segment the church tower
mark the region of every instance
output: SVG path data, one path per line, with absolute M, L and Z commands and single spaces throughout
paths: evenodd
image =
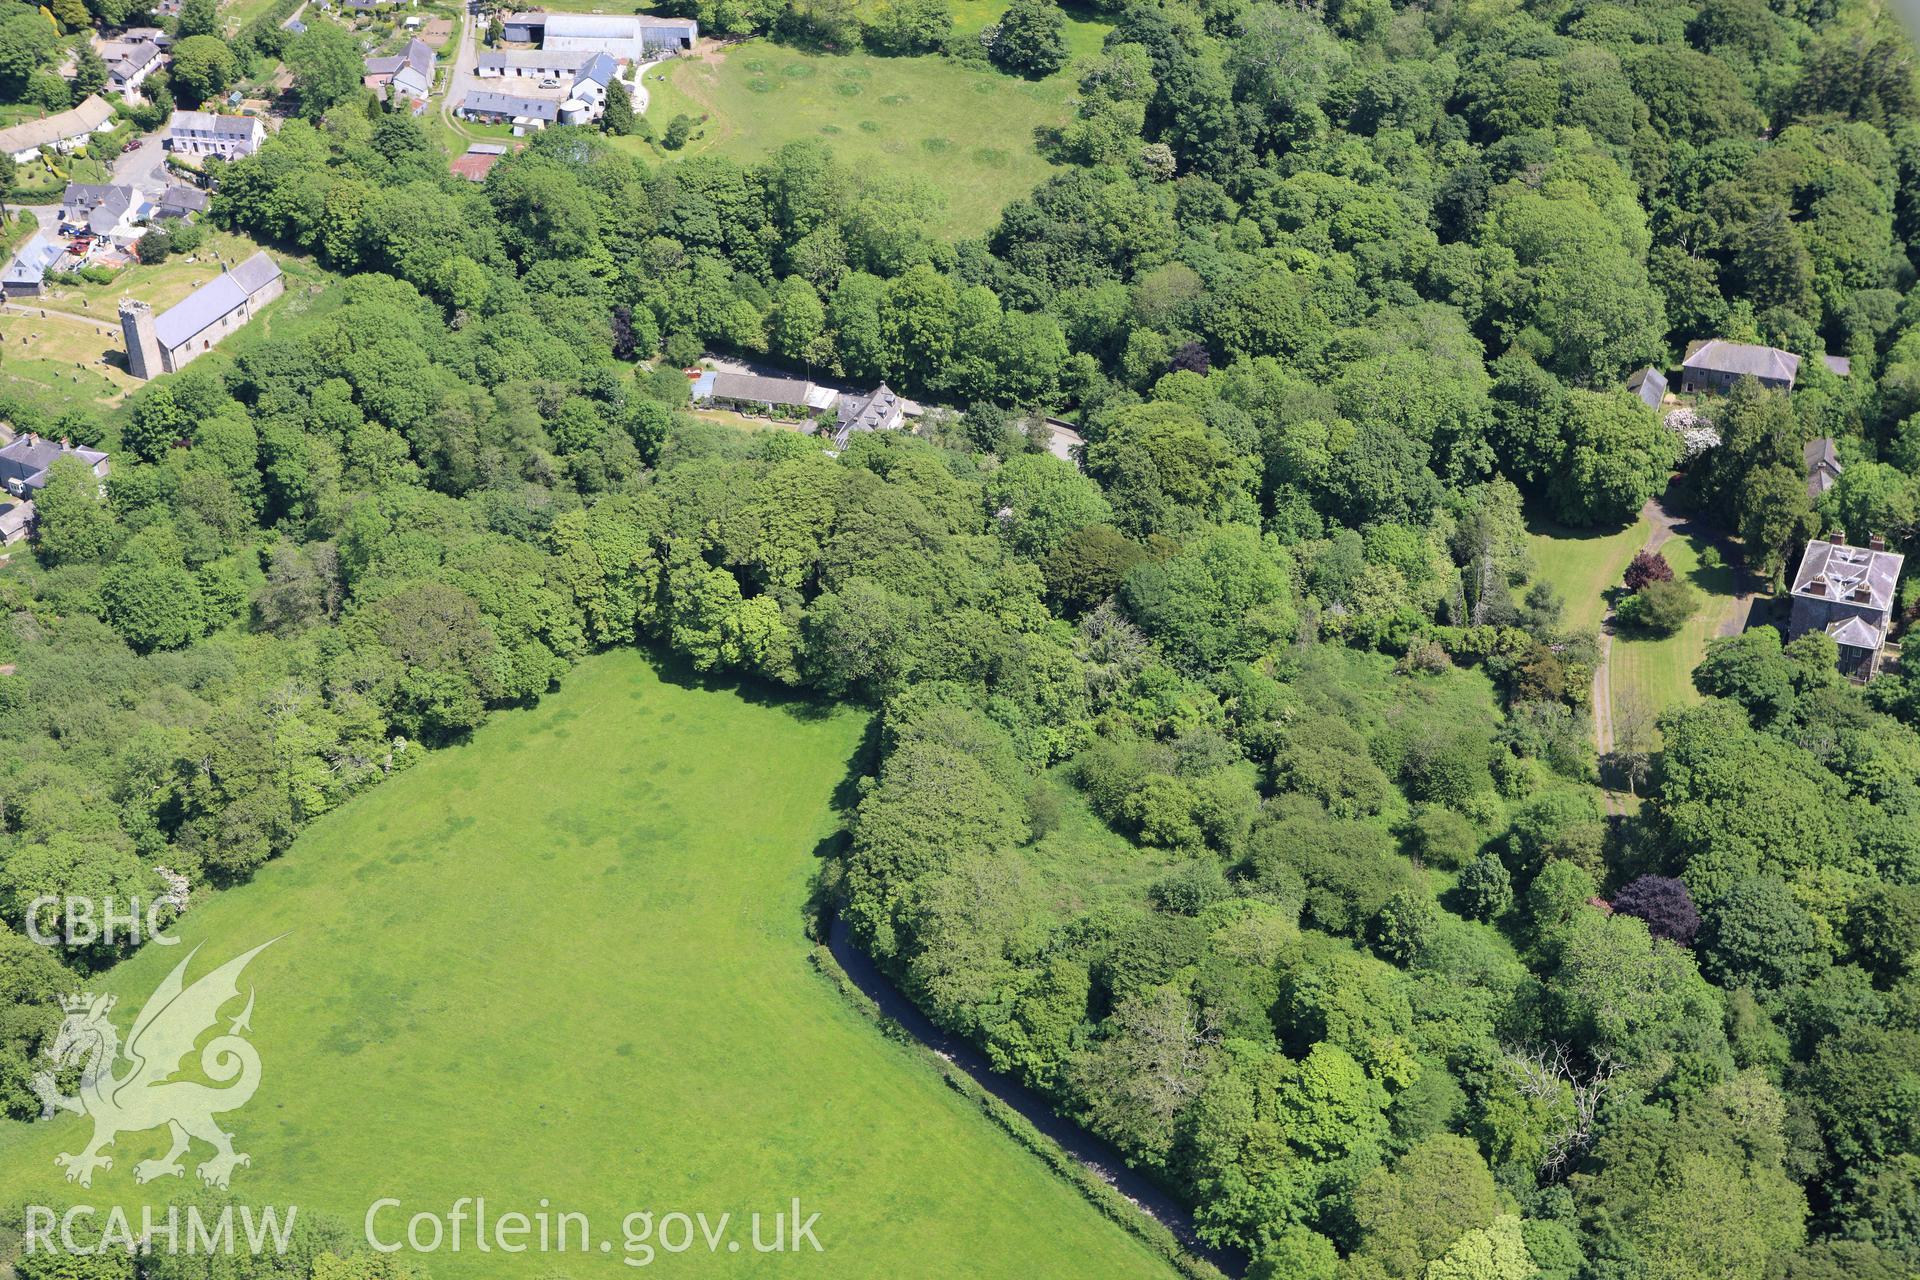
M 130 299 L 121 299 L 119 313 L 126 347 L 129 371 L 137 378 L 150 379 L 164 372 L 162 353 L 155 328 L 151 308 L 146 302 Z

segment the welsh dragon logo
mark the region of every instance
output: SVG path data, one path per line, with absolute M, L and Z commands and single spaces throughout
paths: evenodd
M 213 1116 L 237 1110 L 253 1097 L 262 1076 L 259 1054 L 241 1034 L 249 1029 L 255 997 L 249 988 L 245 1009 L 199 1051 L 199 1066 L 206 1077 L 223 1088 L 173 1078 L 204 1033 L 217 1025 L 221 1009 L 240 995 L 238 979 L 245 968 L 271 941 L 236 958 L 188 986 L 183 979 L 197 947 L 163 981 L 140 1012 L 124 1050 L 109 1017 L 114 997 L 73 996 L 61 999 L 66 1018 L 48 1054 L 55 1068 L 37 1073 L 32 1082 L 47 1118 L 63 1110 L 93 1118 L 95 1132 L 82 1153 L 55 1156 L 68 1181 L 90 1188 L 95 1169 L 111 1169 L 114 1161 L 101 1153 L 119 1134 L 168 1127 L 172 1146 L 164 1158 L 138 1162 L 132 1171 L 139 1184 L 185 1173 L 181 1161 L 195 1138 L 214 1147 L 214 1155 L 196 1168 L 205 1184 L 226 1188 L 235 1167 L 251 1164 L 249 1155 L 234 1150 L 233 1135 L 223 1130 Z M 60 1095 L 55 1073 L 80 1067 L 78 1094 Z

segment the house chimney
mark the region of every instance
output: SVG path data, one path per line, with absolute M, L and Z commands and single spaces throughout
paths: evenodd
M 1828 541 L 1836 546 L 1844 547 L 1847 545 L 1845 531 L 1839 528 L 1828 535 Z
M 1877 533 L 1870 535 L 1869 542 L 1870 549 L 1877 552 L 1884 552 L 1886 549 L 1886 541 L 1882 534 Z

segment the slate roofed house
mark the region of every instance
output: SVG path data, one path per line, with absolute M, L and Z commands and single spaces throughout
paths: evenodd
M 98 50 L 107 67 L 109 87 L 130 101 L 138 97 L 141 84 L 164 64 L 164 53 L 156 39 L 123 39 L 102 42 Z
M 835 394 L 830 388 L 821 388 L 809 381 L 727 371 L 714 371 L 702 375 L 694 384 L 693 397 L 696 402 L 738 408 L 757 408 L 770 412 L 781 406 L 803 409 L 825 409 L 832 403 Z
M 1667 391 L 1668 383 L 1664 375 L 1649 365 L 1630 376 L 1626 384 L 1627 388 L 1651 409 L 1658 410 Z
M 596 117 L 603 111 L 608 88 L 619 74 L 619 64 L 610 54 L 595 53 L 575 74 L 569 91 L 573 97 L 591 103 L 596 109 L 594 113 Z
M 1803 458 L 1806 475 L 1807 496 L 1814 501 L 1834 485 L 1843 470 L 1834 438 L 1824 437 L 1809 441 L 1803 447 Z
M 61 204 L 60 221 L 62 228 L 73 228 L 99 238 L 125 235 L 144 204 L 139 192 L 131 186 L 69 183 L 64 191 Z
M 904 402 L 883 381 L 874 391 L 863 397 L 843 395 L 839 401 L 837 424 L 832 437 L 836 448 L 844 448 L 854 432 L 895 430 L 899 428 L 904 418 Z
M 266 127 L 258 117 L 216 114 L 208 112 L 176 110 L 169 119 L 165 144 L 167 149 L 177 154 L 193 156 L 216 155 L 229 160 L 255 153 L 264 140 Z
M 806 411 L 823 411 L 832 407 L 840 394 L 833 389 L 797 379 L 721 370 L 705 372 L 696 379 L 691 389 L 693 401 L 697 404 L 743 409 L 761 409 L 769 412 L 785 407 Z
M 0 291 L 7 297 L 36 296 L 41 292 L 47 272 L 65 251 L 63 244 L 44 230 L 36 233 L 0 273 Z
M 35 157 L 44 146 L 68 153 L 82 146 L 95 134 L 110 131 L 115 118 L 113 107 L 98 95 L 90 95 L 73 109 L 0 129 L 0 154 L 10 155 L 17 163 L 24 163 Z
M 1743 377 L 1753 377 L 1765 388 L 1790 392 L 1797 375 L 1801 357 L 1793 353 L 1774 348 L 1713 338 L 1696 342 L 1690 346 L 1682 367 L 1681 390 L 1688 395 L 1704 392 L 1721 393 L 1728 391 Z
M 455 113 L 465 119 L 491 123 L 511 123 L 517 137 L 560 120 L 561 99 L 503 92 L 487 89 L 471 89 L 466 93 Z
M 127 347 L 129 369 L 136 377 L 148 379 L 180 370 L 228 334 L 244 325 L 285 289 L 281 269 L 267 253 L 261 251 L 197 289 L 184 300 L 155 317 L 147 303 L 124 299 L 120 305 L 120 318 Z
M 481 79 L 502 78 L 564 81 L 573 78 L 586 65 L 602 54 L 592 50 L 557 50 L 553 51 L 512 49 L 481 50 L 475 62 L 475 73 Z
M 66 440 L 54 441 L 30 433 L 14 439 L 0 449 L 0 484 L 14 497 L 25 497 L 48 484 L 50 466 L 63 456 L 77 458 L 99 478 L 104 479 L 109 471 L 109 455 L 103 451 L 75 446 Z
M 368 87 L 389 87 L 395 94 L 415 98 L 425 98 L 430 94 L 434 80 L 435 54 L 431 47 L 416 38 L 411 40 L 402 54 L 366 59 L 364 82 Z
M 1885 550 L 1884 540 L 1876 534 L 1866 548 L 1848 546 L 1838 535 L 1830 539 L 1815 539 L 1808 544 L 1792 586 L 1793 603 L 1787 632 L 1790 640 L 1817 629 L 1833 637 L 1840 649 L 1839 669 L 1850 678 L 1865 680 L 1874 676 L 1890 627 L 1896 587 L 1904 556 Z
M 207 191 L 197 187 L 181 184 L 169 185 L 155 204 L 152 216 L 156 219 L 176 219 L 182 222 L 189 222 L 206 210 L 210 196 Z

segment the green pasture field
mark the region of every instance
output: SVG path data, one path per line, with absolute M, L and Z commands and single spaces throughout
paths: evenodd
M 485 1196 L 492 1214 L 552 1207 L 586 1214 L 610 1252 L 507 1256 L 441 1252 L 425 1260 L 434 1277 L 583 1277 L 628 1274 L 620 1225 L 631 1211 L 730 1213 L 741 1239 L 746 1215 L 803 1203 L 823 1254 L 692 1253 L 655 1259 L 672 1275 L 1167 1277 L 1165 1266 L 943 1083 L 917 1051 L 890 1041 L 812 969 L 803 924 L 821 847 L 838 826 L 832 801 L 862 746 L 866 717 L 685 684 L 626 649 L 590 659 L 536 709 L 499 714 L 466 744 L 439 752 L 318 822 L 252 882 L 201 903 L 177 926 L 184 947 L 149 947 L 104 976 L 97 989 L 125 997 L 114 1017 L 124 1032 L 141 1000 L 195 946 L 194 975 L 276 937 L 244 977 L 257 994 L 251 1034 L 264 1066 L 259 1095 L 223 1120 L 253 1163 L 233 1174 L 234 1195 L 361 1224 L 376 1198 L 401 1201 L 376 1222 L 389 1237 L 412 1211 L 444 1215 L 459 1198 Z M 89 1192 L 62 1183 L 52 1157 L 84 1144 L 82 1119 L 0 1126 L 0 1202 L 139 1204 L 143 1194 L 187 1195 L 173 1179 L 136 1188 L 132 1164 L 164 1153 L 161 1133 L 125 1134 Z
M 818 54 L 755 40 L 701 57 L 682 58 L 647 72 L 648 118 L 657 137 L 677 114 L 710 117 L 680 153 L 663 153 L 635 138 L 626 142 L 654 159 L 712 152 L 750 163 L 797 139 L 825 142 L 843 164 L 859 172 L 921 176 L 943 194 L 947 205 L 935 231 L 946 236 L 976 235 L 989 229 L 1007 203 L 1034 190 L 1054 169 L 1035 147 L 1035 129 L 1068 123 L 1074 78 L 1071 68 L 1043 81 L 1029 81 L 939 56 L 900 58 L 855 54 Z

